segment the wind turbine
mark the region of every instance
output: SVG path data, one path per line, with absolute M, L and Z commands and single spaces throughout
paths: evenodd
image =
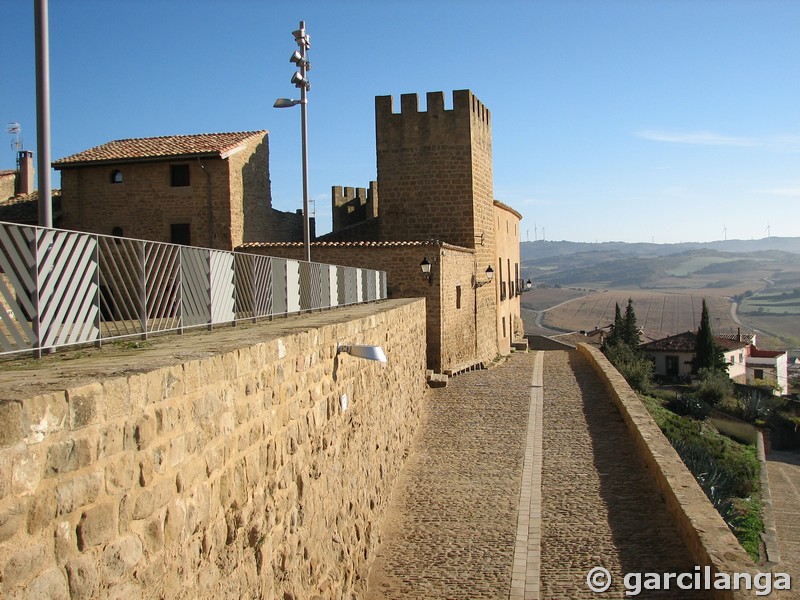
M 725 225 L 723 228 L 724 237 L 724 241 L 727 241 L 727 228 Z

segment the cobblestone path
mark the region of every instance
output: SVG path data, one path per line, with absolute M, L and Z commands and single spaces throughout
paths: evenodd
M 489 370 L 466 373 L 452 379 L 447 387 L 431 391 L 427 416 L 415 440 L 411 455 L 396 486 L 382 529 L 383 543 L 370 573 L 366 597 L 370 600 L 436 598 L 467 599 L 492 598 L 507 599 L 512 576 L 524 449 L 528 424 L 532 372 L 535 353 L 513 354 L 505 363 Z
M 800 453 L 788 451 L 772 451 L 767 457 L 768 475 L 781 562 L 773 569 L 778 572 L 785 572 L 791 574 L 793 590 L 800 588 Z
M 668 514 L 659 492 L 649 480 L 645 465 L 637 456 L 623 420 L 587 361 L 576 351 L 554 351 L 544 353 L 544 372 L 541 573 L 541 599 L 626 598 L 623 574 L 635 572 L 693 572 L 694 564 Z M 586 577 L 591 568 L 603 566 L 611 572 L 613 583 L 607 594 L 595 594 L 587 588 Z M 703 593 L 674 590 L 664 592 L 646 591 L 639 597 L 656 598 L 703 598 Z

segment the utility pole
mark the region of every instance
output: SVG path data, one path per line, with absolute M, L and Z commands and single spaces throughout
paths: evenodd
M 49 79 L 49 43 L 48 20 L 48 0 L 35 0 L 35 34 L 36 56 L 36 88 L 37 128 L 38 174 L 38 221 L 40 226 L 47 227 L 52 227 L 52 205 L 50 143 L 50 102 Z

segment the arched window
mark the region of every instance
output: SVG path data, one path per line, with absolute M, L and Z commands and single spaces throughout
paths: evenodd
M 113 170 L 111 176 L 111 183 L 113 184 L 122 183 L 123 181 L 123 176 L 121 171 L 119 170 Z

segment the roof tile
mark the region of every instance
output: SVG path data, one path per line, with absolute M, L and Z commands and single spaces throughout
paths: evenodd
M 56 168 L 76 164 L 103 162 L 114 162 L 145 159 L 211 155 L 221 156 L 252 137 L 265 135 L 266 131 L 257 131 L 226 133 L 215 133 L 115 140 L 57 160 L 52 163 Z

